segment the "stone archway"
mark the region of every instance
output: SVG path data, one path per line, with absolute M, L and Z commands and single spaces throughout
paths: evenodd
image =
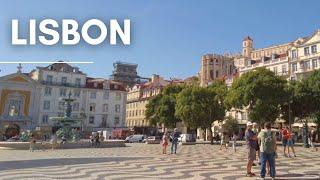
M 14 125 L 10 125 L 6 128 L 5 133 L 6 138 L 8 139 L 12 137 L 16 136 L 20 134 L 20 126 L 16 124 L 12 124 Z

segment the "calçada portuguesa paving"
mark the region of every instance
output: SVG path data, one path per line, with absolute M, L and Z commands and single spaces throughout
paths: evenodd
M 258 179 L 259 172 L 259 166 L 254 167 L 253 171 L 258 176 L 254 178 L 245 177 L 246 159 L 246 152 L 245 146 L 238 147 L 237 153 L 233 153 L 231 147 L 226 151 L 220 151 L 218 145 L 201 144 L 193 145 L 179 145 L 178 155 L 161 155 L 161 145 L 133 144 L 127 144 L 127 147 L 111 148 L 66 149 L 39 151 L 32 152 L 25 150 L 8 150 L 0 149 L 0 179 L 104 179 Z M 301 147 L 296 147 L 297 157 L 292 158 L 284 157 L 282 153 L 282 147 L 279 145 L 278 150 L 279 157 L 277 159 L 277 179 L 320 179 L 320 152 L 311 151 L 311 149 L 305 149 Z

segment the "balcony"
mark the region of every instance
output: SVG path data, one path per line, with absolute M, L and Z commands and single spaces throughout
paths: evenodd
M 69 83 L 55 82 L 45 81 L 41 81 L 41 84 L 46 85 L 58 86 L 69 87 L 74 87 L 83 88 L 86 86 L 83 84 Z
M 0 120 L 3 121 L 7 121 L 18 122 L 27 121 L 31 120 L 31 117 L 29 116 L 16 116 L 2 115 L 1 117 L 0 115 Z

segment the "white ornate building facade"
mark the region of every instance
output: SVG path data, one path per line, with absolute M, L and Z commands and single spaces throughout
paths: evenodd
M 72 117 L 84 119 L 74 126 L 77 127 L 92 130 L 96 129 L 125 127 L 126 90 L 124 86 L 120 83 L 109 80 L 98 78 L 91 78 L 82 72 L 77 67 L 73 67 L 65 63 L 57 63 L 44 67 L 39 67 L 27 74 L 19 72 L 6 76 L 0 78 L 0 124 L 4 132 L 9 127 L 14 126 L 20 129 L 35 129 L 36 127 L 48 130 L 57 124 L 50 117 L 60 117 L 64 115 L 65 108 L 63 99 L 68 97 L 70 92 L 73 100 L 72 107 Z

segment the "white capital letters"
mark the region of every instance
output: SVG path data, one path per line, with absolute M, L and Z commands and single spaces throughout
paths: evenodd
M 128 19 L 124 20 L 124 30 L 123 32 L 117 20 L 113 19 L 111 20 L 110 21 L 110 44 L 112 45 L 116 45 L 117 33 L 121 39 L 124 45 L 130 45 L 130 20 Z
M 77 21 L 76 21 L 72 19 L 62 20 L 62 43 L 65 45 L 74 45 L 78 43 L 79 43 L 80 39 L 80 35 L 77 31 L 78 29 L 78 25 Z M 73 39 L 69 39 L 69 35 L 72 35 L 73 37 Z M 71 25 L 71 29 L 69 29 L 69 25 Z
M 36 43 L 36 21 L 35 19 L 31 19 L 29 25 L 30 25 L 29 30 L 29 34 L 30 38 L 29 36 L 30 40 L 29 41 L 30 45 L 35 45 Z
M 25 39 L 19 39 L 18 34 L 18 21 L 17 19 L 13 19 L 12 22 L 12 45 L 25 45 L 27 44 L 27 40 Z
M 42 21 L 41 21 L 39 25 L 39 28 L 41 32 L 46 34 L 49 35 L 50 35 L 54 38 L 48 40 L 45 36 L 39 36 L 39 41 L 45 45 L 53 45 L 57 43 L 58 43 L 60 36 L 59 38 L 59 33 L 55 30 L 45 27 L 50 24 L 51 25 L 55 28 L 58 28 L 59 26 L 57 22 L 55 20 L 51 19 L 46 19 Z
M 92 20 L 88 20 L 83 26 L 81 31 L 83 39 L 88 43 L 92 45 L 97 45 L 103 42 L 107 36 L 107 29 L 104 23 L 101 21 L 97 19 L 90 19 Z M 89 36 L 88 31 L 88 30 L 91 26 L 95 26 L 99 27 L 101 32 L 100 31 L 100 36 L 94 39 Z

